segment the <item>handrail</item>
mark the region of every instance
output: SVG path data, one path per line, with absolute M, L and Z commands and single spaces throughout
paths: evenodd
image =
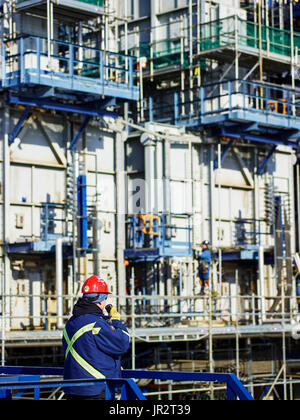
M 88 46 L 69 43 L 52 39 L 49 46 L 45 38 L 34 36 L 24 36 L 3 43 L 1 47 L 2 55 L 2 66 L 1 70 L 2 88 L 9 88 L 26 84 L 33 84 L 51 86 L 59 89 L 85 92 L 93 95 L 97 94 L 135 100 L 139 99 L 139 88 L 134 81 L 136 57 L 99 49 Z
M 58 387 L 68 388 L 66 387 L 88 385 L 92 386 L 107 383 L 107 399 L 114 399 L 115 388 L 122 387 L 121 399 L 133 399 L 146 400 L 146 398 L 133 380 L 134 379 L 154 379 L 163 380 L 223 383 L 227 384 L 227 400 L 234 400 L 238 398 L 241 400 L 255 400 L 241 382 L 234 374 L 224 373 L 191 372 L 155 371 L 149 370 L 122 370 L 122 378 L 91 379 L 79 380 L 47 380 L 21 381 L 22 376 L 18 382 L 0 382 L 0 390 L 53 388 Z M 47 367 L 25 367 L 3 366 L 0 369 L 0 374 L 19 375 L 30 374 L 32 375 L 63 376 L 63 368 L 59 367 L 55 368 Z
M 82 45 L 76 43 L 72 43 L 55 39 L 51 39 L 51 43 L 56 43 L 63 46 L 67 46 L 67 47 L 71 45 L 76 48 L 79 48 L 88 50 L 102 52 L 100 51 L 105 52 L 109 54 L 117 56 L 121 56 L 130 59 L 137 59 L 137 57 L 130 55 L 107 50 L 103 50 L 98 48 Z M 47 41 L 46 37 L 31 35 L 21 35 L 23 36 L 18 36 L 3 41 L 4 44 L 7 44 L 16 43 L 22 39 L 24 40 L 29 39 L 38 39 L 42 40 Z
M 234 374 L 222 373 L 196 372 L 182 372 L 166 371 L 138 370 L 122 370 L 122 376 L 126 378 L 143 379 L 157 379 L 164 380 L 206 382 L 213 382 L 226 383 L 227 387 L 227 400 L 235 400 L 237 396 L 241 400 L 253 400 L 253 397 L 251 395 L 240 381 Z
M 285 325 L 290 330 L 298 334 L 300 316 L 297 302 L 298 296 L 292 295 L 278 295 L 266 296 L 251 294 L 250 290 L 248 295 L 217 295 L 213 297 L 214 307 L 214 316 L 219 320 L 224 322 L 223 326 L 240 326 L 239 320 L 242 319 L 244 327 L 263 328 L 278 323 L 278 331 L 282 331 Z M 159 319 L 161 327 L 168 329 L 169 321 L 173 324 L 178 324 L 178 319 L 189 316 L 191 320 L 199 322 L 199 325 L 207 320 L 208 314 L 207 310 L 209 299 L 209 295 L 200 296 L 195 294 L 187 295 L 144 294 L 142 295 L 127 295 L 125 299 L 127 303 L 122 310 L 122 316 L 125 321 L 130 321 L 138 324 L 141 319 L 146 320 L 150 325 L 152 320 Z M 38 321 L 44 326 L 44 332 L 48 331 L 46 326 L 47 320 L 51 318 L 54 324 L 57 320 L 57 313 L 48 312 L 46 304 L 48 299 L 57 300 L 57 294 L 26 294 L 19 296 L 11 294 L 5 294 L 1 298 L 21 299 L 28 299 L 41 298 L 42 312 L 32 313 L 28 315 L 1 314 L 1 318 L 8 322 L 21 320 L 26 326 L 29 322 Z M 63 294 L 63 298 L 66 303 L 74 299 L 73 295 Z M 60 339 L 61 331 L 56 331 L 52 338 Z M 272 309 L 273 302 L 277 302 L 281 310 Z M 71 315 L 68 311 L 63 317 L 65 322 Z M 266 303 L 266 310 L 262 314 L 261 307 Z M 134 314 L 132 315 L 129 309 L 134 304 Z M 11 335 L 18 335 L 17 328 Z M 40 333 L 40 331 L 32 331 L 31 334 Z M 117 294 L 116 299 L 121 298 Z M 297 321 L 296 326 L 292 324 Z M 147 299 L 147 306 L 144 305 Z M 178 332 L 182 331 L 178 327 Z M 0 340 L 2 336 L 0 330 Z
M 259 49 L 259 24 L 236 15 L 233 15 L 203 23 L 201 26 L 201 38 L 198 42 L 203 46 L 202 51 L 208 50 L 217 46 L 236 45 L 236 35 L 237 35 L 238 46 L 255 47 L 253 48 Z M 290 30 L 278 28 L 270 26 L 262 25 L 262 47 L 263 51 L 274 52 L 280 55 L 288 56 L 291 54 L 292 46 L 291 39 L 292 33 Z M 298 44 L 300 35 L 298 32 L 294 32 L 294 41 Z M 297 49 L 297 44 L 294 47 L 295 53 Z M 231 21 L 236 23 L 231 25 Z M 212 44 L 208 44 L 211 40 Z M 252 30 L 253 34 L 250 33 Z
M 230 80 L 204 85 L 193 90 L 192 100 L 189 90 L 174 94 L 174 114 L 177 121 L 181 119 L 205 117 L 231 111 L 240 110 L 250 112 L 259 112 L 265 115 L 272 115 L 277 117 L 292 118 L 300 119 L 300 106 L 296 100 L 296 95 L 298 91 L 290 88 L 283 88 L 266 83 L 246 81 L 244 80 Z M 189 108 L 193 107 L 193 111 Z

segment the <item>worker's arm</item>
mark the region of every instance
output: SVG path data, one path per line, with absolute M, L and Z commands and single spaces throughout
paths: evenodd
M 125 326 L 121 321 L 121 314 L 119 313 L 114 305 L 108 305 L 107 304 L 106 309 L 110 317 L 112 324 L 115 328 L 119 328 L 127 332 L 127 328 Z
M 94 335 L 97 344 L 102 351 L 110 355 L 119 356 L 125 352 L 126 352 L 129 346 L 129 334 L 125 325 L 119 320 L 115 319 L 110 323 L 106 321 L 101 322 L 101 325 L 97 323 L 97 327 L 100 327 L 98 334 Z

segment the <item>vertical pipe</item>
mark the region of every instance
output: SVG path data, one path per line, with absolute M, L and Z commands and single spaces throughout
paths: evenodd
M 47 49 L 48 61 L 48 65 L 49 67 L 51 56 L 51 51 L 50 53 L 51 47 L 51 31 L 50 16 L 51 12 L 50 11 L 50 4 L 51 0 L 47 0 Z
M 235 23 L 235 76 L 236 82 L 239 78 L 239 53 L 238 49 L 239 45 L 239 16 L 237 15 L 236 14 L 234 19 Z M 238 86 L 236 84 L 236 90 L 238 90 Z
M 221 233 L 221 183 L 222 170 L 221 165 L 222 165 L 221 154 L 221 144 L 219 141 L 218 146 L 218 170 L 219 174 L 218 185 L 218 215 L 219 221 L 218 226 L 219 230 L 218 237 L 218 249 L 219 269 L 219 293 L 221 293 L 222 272 L 222 253 L 221 246 L 222 242 Z
M 258 4 L 258 8 L 259 30 L 259 61 L 260 79 L 260 83 L 263 83 L 263 63 L 262 46 L 263 48 L 262 41 L 262 0 L 259 0 Z M 260 94 L 261 98 L 263 96 L 262 91 Z M 262 106 L 263 108 L 263 103 Z
M 9 233 L 10 211 L 10 156 L 8 139 L 10 128 L 10 112 L 9 105 L 5 103 L 4 110 L 4 114 L 3 129 L 4 133 L 3 138 L 3 171 L 2 175 L 3 183 L 3 234 L 3 244 L 9 242 Z M 3 247 L 4 268 L 3 273 L 4 275 L 3 282 L 2 316 L 2 362 L 4 365 L 5 359 L 5 331 L 10 329 L 9 320 L 6 320 L 6 315 L 9 315 L 10 311 L 10 261 L 4 246 Z
M 134 296 L 135 292 L 135 272 L 134 267 L 132 267 L 131 278 L 131 323 L 132 323 L 131 327 L 131 332 L 132 352 L 132 368 L 134 371 L 135 367 L 135 318 L 134 316 L 135 300 Z
M 214 373 L 214 367 L 213 348 L 213 340 L 212 321 L 212 311 L 213 307 L 212 296 L 212 290 L 213 289 L 209 288 L 209 336 L 208 340 L 209 352 L 209 369 L 210 373 Z M 213 382 L 211 382 L 210 390 L 211 394 L 211 400 L 214 400 L 214 391 Z
M 288 400 L 287 399 L 287 381 L 286 383 L 287 375 L 287 371 L 286 367 L 287 367 L 286 361 L 287 363 L 286 356 L 286 344 L 285 325 L 285 320 L 284 322 L 282 334 L 282 348 L 283 356 L 282 354 L 283 360 L 283 381 L 284 397 L 284 401 Z
M 144 133 L 141 137 L 141 142 L 144 146 L 145 166 L 145 209 L 146 213 L 152 213 L 155 205 L 154 189 L 155 175 L 155 143 L 152 138 L 150 138 L 148 134 Z
M 170 165 L 171 160 L 170 159 L 170 144 L 169 140 L 165 139 L 164 142 L 164 170 L 163 174 L 164 178 L 164 210 L 166 214 L 170 214 L 171 210 L 170 179 L 171 174 Z
M 124 0 L 124 20 L 125 18 L 124 25 L 124 38 L 125 46 L 124 44 L 126 58 L 125 63 L 126 73 L 125 79 L 125 83 L 128 84 L 128 57 L 127 59 L 128 53 L 128 0 Z
M 190 117 L 192 116 L 194 107 L 193 104 L 193 6 L 192 1 L 194 0 L 189 0 L 189 74 L 190 92 L 189 97 L 190 95 Z
M 184 33 L 183 22 L 183 18 L 181 15 L 180 22 L 180 35 L 181 55 L 181 71 L 180 75 L 181 79 L 181 104 L 182 102 L 181 113 L 183 115 L 185 115 L 185 109 L 184 105 L 185 101 L 184 93 L 185 85 L 185 81 L 184 62 L 184 49 L 185 51 L 184 44 L 184 38 L 185 40 Z
M 94 206 L 93 217 L 93 273 L 96 275 L 100 276 L 101 272 L 101 235 L 102 223 L 99 217 L 101 207 L 98 201 Z
M 236 268 L 235 273 L 236 293 L 236 332 L 235 336 L 236 342 L 236 375 L 238 379 L 240 375 L 239 366 L 240 361 L 239 358 L 239 338 L 238 327 L 240 311 L 240 307 L 239 290 L 239 286 L 238 271 Z
M 292 86 L 293 91 L 292 98 L 292 115 L 295 116 L 296 114 L 296 110 L 295 103 L 296 99 L 295 92 L 295 61 L 294 40 L 294 31 L 293 10 L 293 3 L 294 2 L 290 1 L 290 31 L 291 51 L 291 55 L 290 53 L 291 59 L 291 66 Z
M 56 260 L 56 284 L 57 306 L 57 329 L 64 329 L 63 310 L 63 243 L 70 243 L 71 239 L 67 237 L 61 237 L 56 240 L 56 252 L 55 256 Z
M 50 37 L 51 47 L 50 52 L 52 57 L 53 53 L 53 47 L 52 42 L 54 38 L 54 23 L 53 8 L 53 4 L 51 0 L 50 1 Z
M 197 52 L 198 60 L 200 60 L 201 44 L 200 45 L 201 35 L 201 5 L 200 0 L 197 0 L 197 44 Z M 197 78 L 197 84 L 199 88 L 201 85 L 201 60 L 198 67 Z
M 125 136 L 128 134 L 120 129 L 119 131 L 116 131 L 116 155 L 115 159 L 116 163 L 116 205 L 117 214 L 116 218 L 117 222 L 117 242 L 116 246 L 118 282 L 117 287 L 118 287 L 119 305 L 125 305 L 126 283 L 126 271 L 124 263 L 124 251 L 126 244 L 125 219 L 126 208 L 125 189 L 126 176 L 125 169 L 125 155 L 124 151 L 125 143 Z
M 296 189 L 297 193 L 296 197 L 297 203 L 297 213 L 298 217 L 297 224 L 297 229 L 298 245 L 297 243 L 298 248 L 297 251 L 300 252 L 300 174 L 299 165 L 295 165 L 296 167 Z
M 143 67 L 140 52 L 140 48 L 139 51 L 139 80 L 140 90 L 139 88 L 140 94 L 140 121 L 143 122 L 144 122 L 144 103 L 143 84 Z M 140 32 L 139 34 L 139 46 L 140 44 Z
M 210 221 L 210 228 L 211 246 L 213 250 L 215 246 L 215 183 L 214 162 L 214 147 L 215 146 L 211 145 L 210 152 L 210 184 L 209 188 L 210 192 L 210 216 L 211 214 Z
M 78 278 L 76 273 L 77 272 L 76 267 L 78 261 L 77 260 L 77 234 L 78 230 L 77 219 L 77 194 L 76 187 L 77 171 L 78 161 L 77 154 L 73 149 L 72 151 L 72 155 L 73 177 L 73 207 L 74 205 L 73 212 L 72 226 L 73 248 L 73 265 L 74 283 L 75 285 L 76 280 L 80 280 L 79 279 L 80 274 L 78 274 Z
M 265 289 L 264 268 L 264 248 L 263 246 L 259 246 L 258 251 L 259 281 L 259 292 L 261 304 L 261 322 L 265 322 L 266 316 L 266 310 L 265 293 Z
M 20 79 L 22 85 L 25 81 L 25 45 L 25 40 L 22 36 L 19 41 L 20 43 Z
M 150 31 L 150 72 L 151 82 L 153 82 L 154 68 L 154 49 L 153 34 L 153 30 L 151 26 Z
M 4 366 L 5 364 L 5 313 L 4 309 L 5 305 L 2 299 L 1 316 L 1 365 Z M 0 292 L 1 296 L 5 296 L 4 292 L 5 288 L 5 277 L 4 268 L 5 266 L 3 262 L 1 265 L 1 287 Z

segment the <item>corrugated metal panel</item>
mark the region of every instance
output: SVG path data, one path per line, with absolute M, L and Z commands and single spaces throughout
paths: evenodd
M 31 167 L 26 166 L 14 165 L 10 165 L 10 174 L 11 182 L 13 187 L 10 190 L 10 200 L 13 202 L 17 202 L 21 203 L 23 202 L 32 203 L 32 178 Z
M 86 150 L 90 153 L 95 154 L 97 158 L 97 165 L 98 171 L 106 172 L 111 172 L 115 170 L 115 136 L 112 134 L 106 133 L 96 127 L 93 127 L 89 125 L 87 129 L 85 134 L 86 142 Z M 92 155 L 86 155 L 87 170 L 95 170 L 95 157 Z M 78 129 L 80 127 L 75 127 Z
M 176 213 L 190 213 L 192 210 L 192 190 L 190 182 L 179 182 L 173 181 L 170 183 L 171 195 L 171 212 Z
M 170 172 L 171 178 L 181 179 L 184 180 L 188 175 L 188 154 L 189 150 L 187 145 L 182 145 L 172 144 L 170 152 Z
M 100 212 L 100 219 L 101 219 L 103 223 L 103 227 L 101 233 L 101 253 L 105 258 L 110 257 L 115 255 L 116 228 L 115 227 L 115 215 L 110 213 L 105 213 L 101 214 Z
M 34 184 L 33 191 L 34 189 L 35 198 L 37 202 L 46 202 L 49 198 L 50 202 L 61 203 L 65 198 L 65 172 L 64 170 L 45 168 L 35 168 L 34 179 Z
M 115 177 L 112 175 L 106 175 L 102 174 L 98 176 L 98 183 L 100 195 L 101 209 L 105 210 L 106 211 L 115 211 L 116 209 L 116 198 L 115 181 Z

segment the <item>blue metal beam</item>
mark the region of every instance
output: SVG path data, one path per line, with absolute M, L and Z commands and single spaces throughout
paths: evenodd
M 75 150 L 78 142 L 86 127 L 89 122 L 91 117 L 89 116 L 87 116 L 84 120 L 80 128 L 73 139 L 69 147 L 70 150 Z
M 270 150 L 268 154 L 261 164 L 259 166 L 257 169 L 257 175 L 262 175 L 264 171 L 264 169 L 269 161 L 273 155 L 277 147 L 277 145 L 274 145 Z
M 221 163 L 222 163 L 227 154 L 229 150 L 233 144 L 235 140 L 233 137 L 227 144 L 224 149 L 221 155 Z M 218 163 L 219 165 L 218 159 L 215 159 L 214 164 L 214 169 L 218 169 Z
M 8 142 L 10 146 L 12 144 L 19 133 L 24 123 L 27 119 L 30 113 L 30 106 L 27 105 L 23 112 L 22 113 L 16 125 L 8 137 Z
M 156 379 L 167 380 L 186 381 L 213 382 L 226 383 L 229 390 L 230 390 L 230 394 L 228 399 L 235 399 L 236 395 L 240 400 L 253 400 L 252 396 L 240 381 L 234 374 L 222 373 L 196 372 L 157 371 L 145 370 L 140 371 L 136 370 L 122 370 L 122 378 L 130 378 L 139 379 L 143 378 L 148 379 Z
M 293 148 L 299 148 L 298 143 L 283 139 L 282 138 L 276 139 L 267 136 L 267 134 L 261 136 L 252 134 L 246 134 L 241 131 L 240 133 L 236 133 L 228 131 L 221 127 L 221 135 L 223 136 L 230 137 L 238 139 L 243 139 L 249 141 L 253 141 L 267 144 L 278 145 L 282 145 L 289 146 Z
M 58 101 L 45 100 L 40 98 L 36 98 L 17 96 L 10 93 L 9 96 L 9 102 L 28 106 L 46 109 L 51 109 L 64 112 L 78 113 L 79 114 L 98 117 L 101 116 L 105 116 L 113 118 L 118 118 L 119 115 L 116 112 L 108 111 L 102 107 L 103 105 L 100 102 L 100 107 L 95 106 L 84 106 L 75 104 L 56 102 Z M 108 106 L 105 101 L 104 106 Z

